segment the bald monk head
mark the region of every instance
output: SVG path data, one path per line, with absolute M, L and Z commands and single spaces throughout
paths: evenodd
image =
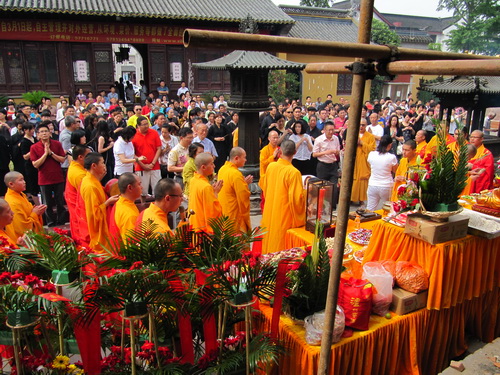
M 268 139 L 270 144 L 274 147 L 276 147 L 278 143 L 279 137 L 278 132 L 274 131 L 276 130 L 271 130 L 268 135 Z
M 85 156 L 84 163 L 84 168 L 100 181 L 105 176 L 107 171 L 105 163 L 103 158 L 101 154 L 94 152 L 92 152 Z
M 281 157 L 286 160 L 291 161 L 296 152 L 296 146 L 294 142 L 289 140 L 287 140 L 282 143 L 280 147 L 282 153 Z
M 6 174 L 4 178 L 5 185 L 12 190 L 18 193 L 19 193 L 23 192 L 26 188 L 26 183 L 24 177 L 21 173 L 15 171 L 11 171 Z
M 84 162 L 85 156 L 91 152 L 89 148 L 87 146 L 79 144 L 79 145 L 74 146 L 72 152 L 72 156 L 73 160 L 82 166 L 84 166 Z
M 247 159 L 246 158 L 246 153 L 244 149 L 240 147 L 235 147 L 231 149 L 229 157 L 230 157 L 230 161 L 234 164 L 239 168 L 243 167 L 245 164 Z
M 119 176 L 118 182 L 118 186 L 120 193 L 124 198 L 128 199 L 133 202 L 141 197 L 142 191 L 142 184 L 141 180 L 138 176 L 130 172 L 126 172 Z
M 467 144 L 467 156 L 468 160 L 472 159 L 475 156 L 477 152 L 477 147 L 472 144 Z
M 14 215 L 8 203 L 4 199 L 0 199 L 0 228 L 3 229 L 8 225 L 12 223 Z
M 195 164 L 198 173 L 206 177 L 214 173 L 214 170 L 215 166 L 213 161 L 213 157 L 210 153 L 204 152 L 199 154 L 195 157 Z
M 160 209 L 166 213 L 173 212 L 177 211 L 183 200 L 183 195 L 181 186 L 173 180 L 169 178 L 164 178 L 159 181 L 156 185 L 154 189 L 155 203 Z
M 406 159 L 411 160 L 415 157 L 416 153 L 416 142 L 413 140 L 409 140 L 405 142 L 402 147 L 403 157 L 408 158 Z
M 474 145 L 477 149 L 478 148 L 481 146 L 482 146 L 484 138 L 484 134 L 482 131 L 478 130 L 475 130 L 471 133 L 470 138 L 470 143 Z

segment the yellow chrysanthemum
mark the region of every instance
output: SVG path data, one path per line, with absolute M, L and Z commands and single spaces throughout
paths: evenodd
M 69 357 L 62 355 L 57 355 L 52 364 L 52 366 L 54 369 L 65 370 L 68 366 L 70 361 Z
M 75 366 L 77 365 L 71 364 L 67 367 L 67 371 L 70 372 L 74 371 L 77 367 Z

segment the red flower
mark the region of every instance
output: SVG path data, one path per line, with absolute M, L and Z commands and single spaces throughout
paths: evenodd
M 150 342 L 147 339 L 144 344 L 141 347 L 142 350 L 144 351 L 148 351 L 154 349 L 154 343 Z
M 401 200 L 400 203 L 402 209 L 406 209 L 407 207 L 408 206 L 406 201 L 405 200 Z
M 419 202 L 418 198 L 414 198 L 412 202 L 411 201 L 411 206 L 414 206 L 418 204 Z
M 136 261 L 138 262 L 134 262 L 130 268 L 130 270 L 141 269 L 142 269 L 143 265 L 143 262 L 141 261 Z

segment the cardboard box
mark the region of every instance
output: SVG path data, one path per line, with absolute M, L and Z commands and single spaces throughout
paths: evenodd
M 390 310 L 394 312 L 398 315 L 402 315 L 407 314 L 413 311 L 426 307 L 427 301 L 428 292 L 424 291 L 417 294 L 409 292 L 403 289 L 399 288 L 393 288 L 393 297 L 391 305 Z
M 435 222 L 420 214 L 416 214 L 412 215 L 409 215 L 406 222 L 405 233 L 434 245 L 440 243 L 465 237 L 467 234 L 469 217 L 462 215 L 454 215 L 448 218 L 448 221 L 444 222 Z

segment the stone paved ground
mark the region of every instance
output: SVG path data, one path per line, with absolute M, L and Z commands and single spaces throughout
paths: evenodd
M 456 370 L 456 369 L 449 367 L 440 374 L 444 375 L 456 375 L 460 374 L 467 375 L 500 375 L 500 367 L 495 366 L 493 362 L 490 358 L 496 359 L 499 366 L 500 366 L 500 338 L 498 338 L 491 343 L 487 344 L 477 341 L 471 343 L 464 359 L 461 361 L 466 369 L 462 372 Z

